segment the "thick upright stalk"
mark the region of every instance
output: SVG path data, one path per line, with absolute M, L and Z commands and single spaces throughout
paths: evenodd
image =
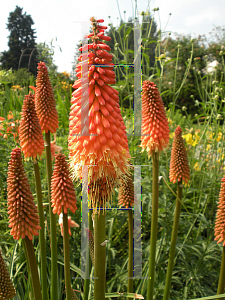
M 45 236 L 44 232 L 45 232 L 44 218 L 43 207 L 42 199 L 41 182 L 40 177 L 39 166 L 37 161 L 34 161 L 33 164 L 35 177 L 35 181 L 37 200 L 39 217 L 41 230 L 39 232 L 40 251 L 41 257 L 41 280 L 42 292 L 43 300 L 48 300 L 47 279 L 46 255 Z
M 130 209 L 128 211 L 128 222 L 129 240 L 129 251 L 128 268 L 128 287 L 127 292 L 129 293 L 133 293 L 133 211 L 134 210 Z
M 159 161 L 158 163 L 159 156 L 157 152 L 156 152 L 152 154 L 153 164 L 153 175 L 152 196 L 152 210 L 151 231 L 150 245 L 149 266 L 149 275 L 147 293 L 147 300 L 153 300 L 154 284 L 155 261 L 156 247 L 157 238 L 158 216 L 158 179 Z
M 64 269 L 65 277 L 66 295 L 66 299 L 69 300 L 71 299 L 71 286 L 70 267 L 70 261 L 69 246 L 69 242 L 68 223 L 68 214 L 65 214 L 63 211 L 63 239 L 64 257 Z
M 95 214 L 94 227 L 94 278 L 95 276 L 94 283 L 94 300 L 105 300 L 105 272 L 106 250 L 106 246 L 104 246 L 100 245 L 105 241 L 105 211 L 101 210 L 99 214 L 97 213 Z
M 164 292 L 163 300 L 168 300 L 169 298 L 171 282 L 172 278 L 172 274 L 174 263 L 175 252 L 177 239 L 179 223 L 180 214 L 181 210 L 181 201 L 180 201 L 182 197 L 182 182 L 180 182 L 178 183 L 177 192 L 177 196 L 175 213 L 172 234 L 170 250 L 169 257 L 167 272 L 166 281 Z
M 222 259 L 221 263 L 221 267 L 219 281 L 218 285 L 217 294 L 222 294 L 224 293 L 225 283 L 225 246 L 223 246 Z
M 89 264 L 86 269 L 85 272 L 85 276 L 86 274 L 85 278 L 86 278 L 84 282 L 84 296 L 83 300 L 88 300 L 89 291 L 90 281 L 90 276 L 92 265 L 91 258 L 89 253 L 88 250 L 86 256 L 88 260 L 89 258 Z M 92 214 L 92 211 L 89 210 L 89 216 L 88 214 L 89 222 L 89 229 L 93 232 Z
M 49 133 L 45 133 L 45 138 L 46 144 L 45 142 L 46 156 L 47 177 L 48 183 L 49 207 L 50 222 L 51 250 L 51 300 L 58 300 L 58 284 L 57 279 L 58 275 L 57 264 L 57 247 L 56 226 L 56 216 L 53 214 L 51 206 L 51 187 L 52 165 L 51 156 L 50 135 L 50 131 L 47 132 Z
M 32 241 L 26 236 L 24 240 L 24 244 L 28 260 L 28 263 L 31 275 L 32 284 L 33 290 L 34 300 L 42 300 L 41 286 L 40 283 L 38 272 L 36 259 L 35 255 Z

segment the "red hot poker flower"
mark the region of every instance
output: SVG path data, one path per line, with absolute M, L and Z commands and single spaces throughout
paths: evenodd
M 25 158 L 32 157 L 35 159 L 38 155 L 41 156 L 44 149 L 44 141 L 39 121 L 35 108 L 35 104 L 34 101 L 35 96 L 31 94 L 27 95 L 26 94 L 24 101 L 22 109 L 22 117 L 20 122 L 19 131 L 19 135 L 20 143 L 22 150 L 24 153 Z
M 181 181 L 183 180 L 186 184 L 190 178 L 190 169 L 188 163 L 187 152 L 185 146 L 184 140 L 182 137 L 182 130 L 180 126 L 178 126 L 175 131 L 175 134 L 172 146 L 169 177 L 171 182 L 175 183 L 177 181 Z
M 218 243 L 222 242 L 224 247 L 225 245 L 225 176 L 221 181 L 221 187 L 219 197 L 219 201 L 218 206 L 216 219 L 215 226 L 215 240 Z
M 103 207 L 110 196 L 116 183 L 119 183 L 119 177 L 128 172 L 128 166 L 130 157 L 128 147 L 128 142 L 126 134 L 126 130 L 120 110 L 118 91 L 112 88 L 109 84 L 115 84 L 115 74 L 113 70 L 112 57 L 107 51 L 112 50 L 103 42 L 111 39 L 104 35 L 104 31 L 107 27 L 98 24 L 104 21 L 91 18 L 93 32 L 87 35 L 93 42 L 80 48 L 80 51 L 88 50 L 88 53 L 81 54 L 76 69 L 78 80 L 74 83 L 73 87 L 78 89 L 72 95 L 71 103 L 72 103 L 70 115 L 70 129 L 68 143 L 70 154 L 71 167 L 73 168 L 75 178 L 82 178 L 82 165 L 88 165 L 89 191 L 91 202 L 95 207 L 99 204 Z M 82 134 L 81 105 L 83 110 L 89 118 L 89 134 Z M 86 68 L 87 72 L 84 74 L 81 73 Z
M 38 117 L 39 118 L 42 131 L 48 132 L 55 133 L 57 128 L 58 128 L 58 116 L 56 108 L 56 105 L 52 88 L 48 73 L 47 68 L 44 62 L 40 62 L 39 64 L 38 62 L 38 72 L 36 84 L 35 103 L 35 105 Z
M 0 300 L 9 299 L 13 299 L 11 298 L 15 297 L 16 293 L 15 289 L 10 278 L 10 276 L 5 264 L 5 263 L 0 250 Z
M 25 171 L 22 162 L 21 148 L 12 149 L 11 158 L 9 162 L 7 183 L 8 201 L 9 227 L 12 228 L 10 233 L 14 239 L 19 240 L 20 238 L 24 239 L 26 235 L 31 241 L 34 235 L 37 236 L 38 232 L 41 228 L 39 225 L 39 219 L 37 209 L 34 202 L 33 197 Z
M 155 152 L 161 151 L 166 148 L 169 142 L 169 126 L 165 110 L 164 105 L 159 92 L 155 84 L 148 80 L 144 80 L 142 88 L 142 129 L 141 146 L 144 151 L 145 148 L 150 156 Z
M 70 177 L 68 165 L 66 161 L 66 156 L 61 153 L 60 153 L 56 155 L 54 169 L 51 182 L 51 199 L 54 215 L 56 212 L 59 216 L 62 211 L 66 214 L 68 213 L 68 209 L 70 209 L 72 213 L 76 213 L 75 212 L 77 208 L 76 203 L 76 199 L 75 190 L 73 184 L 73 183 Z
M 133 207 L 134 203 L 134 185 L 132 177 L 132 175 L 130 175 L 125 179 L 121 178 L 121 185 L 119 189 L 119 200 L 118 204 L 126 208 L 128 208 Z M 136 198 L 135 200 L 137 200 Z

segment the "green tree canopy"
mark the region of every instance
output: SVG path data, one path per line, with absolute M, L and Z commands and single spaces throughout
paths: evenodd
M 28 68 L 29 63 L 30 55 L 33 51 L 30 62 L 29 71 L 36 75 L 36 50 L 33 50 L 36 48 L 35 37 L 36 39 L 35 33 L 35 29 L 31 29 L 34 24 L 33 20 L 29 14 L 23 13 L 23 9 L 17 6 L 13 12 L 10 12 L 7 25 L 7 28 L 10 32 L 8 43 L 9 50 L 1 53 L 0 61 L 2 68 L 7 69 L 11 68 L 14 70 L 18 69 L 21 55 L 25 49 L 24 55 L 21 60 L 20 68 Z

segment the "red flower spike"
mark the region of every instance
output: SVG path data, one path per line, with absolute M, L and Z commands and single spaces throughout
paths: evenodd
M 0 250 L 0 300 L 9 299 L 13 299 L 11 298 L 15 297 L 16 293 L 15 289 L 10 278 L 10 276 L 5 264 L 5 263 Z
M 100 40 L 105 40 L 104 33 L 105 27 L 97 25 L 104 21 L 100 19 L 96 21 L 95 17 L 91 18 L 92 23 L 93 35 L 89 35 L 93 43 L 81 47 L 80 51 L 85 49 L 89 51 L 89 61 L 83 53 L 79 56 L 81 63 L 78 63 L 76 70 L 78 79 L 74 84 L 78 89 L 73 93 L 70 117 L 68 144 L 70 155 L 70 162 L 73 170 L 73 174 L 76 179 L 82 178 L 82 165 L 88 165 L 88 176 L 89 194 L 93 207 L 101 206 L 105 208 L 106 202 L 111 196 L 113 190 L 116 184 L 119 184 L 119 178 L 128 172 L 128 168 L 130 157 L 125 127 L 119 106 L 119 99 L 118 92 L 107 84 L 115 83 L 115 74 L 113 70 L 112 55 L 107 52 L 111 48 Z M 82 135 L 81 105 L 88 107 L 87 114 L 89 118 L 89 127 L 88 135 Z M 85 76 L 81 73 L 83 66 L 88 71 Z M 85 79 L 88 80 L 88 85 L 83 84 Z M 85 122 L 83 121 L 83 127 L 85 127 Z
M 169 127 L 163 102 L 160 96 L 160 94 L 155 84 L 148 80 L 144 80 L 142 88 L 142 129 L 141 146 L 144 151 L 145 148 L 150 156 L 155 152 L 161 151 L 166 148 L 169 142 Z
M 224 247 L 225 245 L 225 176 L 223 177 L 221 181 L 221 187 L 219 196 L 219 200 L 216 218 L 215 227 L 215 240 L 218 243 L 222 242 Z
M 38 72 L 36 84 L 35 105 L 38 117 L 40 121 L 42 132 L 46 132 L 50 131 L 51 133 L 55 133 L 57 128 L 58 128 L 58 117 L 52 86 L 49 77 L 48 73 L 47 68 L 44 62 L 40 62 L 39 64 L 38 62 Z
M 133 182 L 132 175 L 130 175 L 125 179 L 121 179 L 121 185 L 119 189 L 119 200 L 118 202 L 119 206 L 122 206 L 126 208 L 130 208 L 133 207 L 134 203 L 134 186 Z M 135 199 L 135 204 L 137 201 L 137 199 Z
M 35 159 L 38 155 L 41 156 L 44 149 L 44 141 L 39 121 L 35 108 L 35 104 L 34 102 L 35 96 L 31 94 L 27 95 L 26 94 L 23 104 L 21 116 L 22 114 L 22 117 L 20 122 L 19 131 L 19 135 L 20 143 L 22 150 L 24 153 L 25 158 L 32 157 Z
M 170 165 L 170 170 L 169 174 L 170 182 L 176 183 L 176 181 L 184 181 L 186 184 L 190 178 L 190 169 L 188 163 L 187 152 L 185 146 L 184 140 L 182 137 L 182 131 L 180 126 L 178 126 L 175 131 L 175 135 L 173 140 Z
M 70 177 L 68 165 L 66 161 L 66 156 L 61 153 L 60 153 L 55 156 L 55 162 L 54 169 L 51 181 L 51 200 L 53 211 L 54 214 L 58 214 L 59 216 L 62 211 L 66 214 L 68 213 L 68 209 L 70 209 L 72 213 L 76 213 L 75 212 L 77 208 L 76 203 L 76 198 L 74 186 L 72 181 Z
M 11 229 L 10 233 L 15 240 L 24 239 L 26 235 L 32 241 L 33 235 L 38 236 L 38 230 L 40 230 L 38 212 L 34 202 L 33 196 L 30 188 L 27 176 L 26 176 L 22 161 L 21 149 L 16 148 L 12 149 L 11 158 L 9 162 L 7 183 L 8 201 L 9 227 L 13 229 Z

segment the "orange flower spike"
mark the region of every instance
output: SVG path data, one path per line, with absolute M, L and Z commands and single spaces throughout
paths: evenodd
M 103 42 L 112 39 L 104 35 L 104 30 L 108 28 L 99 24 L 103 21 L 91 18 L 93 32 L 85 38 L 91 38 L 92 42 L 79 48 L 80 51 L 89 51 L 86 53 L 82 53 L 79 58 L 80 63 L 77 64 L 76 70 L 78 79 L 73 86 L 76 90 L 72 93 L 70 118 L 68 144 L 71 166 L 74 169 L 73 174 L 76 179 L 82 178 L 82 165 L 88 165 L 89 194 L 91 200 L 96 202 L 91 204 L 96 207 L 98 202 L 103 207 L 111 195 L 115 184 L 119 184 L 119 177 L 128 172 L 128 167 L 130 156 L 128 148 L 128 142 L 125 128 L 119 105 L 119 100 L 118 91 L 108 85 L 115 83 L 115 74 L 113 70 L 112 55 L 106 52 L 112 50 Z M 89 118 L 89 130 L 88 135 L 82 135 L 81 104 L 84 111 Z M 83 75 L 81 70 L 86 68 L 87 72 Z M 107 65 L 107 67 L 102 67 L 102 65 Z
M 166 115 L 165 108 L 161 97 L 156 85 L 148 80 L 144 80 L 142 88 L 142 129 L 141 146 L 144 152 L 145 148 L 150 156 L 155 152 L 161 151 L 166 148 L 169 142 L 169 126 L 168 121 Z
M 15 240 L 24 239 L 26 235 L 32 241 L 33 235 L 38 236 L 38 230 L 40 230 L 38 212 L 34 202 L 33 196 L 30 188 L 27 176 L 26 176 L 22 161 L 21 149 L 16 148 L 12 149 L 11 158 L 9 162 L 7 183 L 8 201 L 9 227 L 13 229 L 11 229 L 10 233 Z
M 70 177 L 68 165 L 66 161 L 66 156 L 61 153 L 60 153 L 56 155 L 54 169 L 51 181 L 51 200 L 53 211 L 54 214 L 58 214 L 59 216 L 62 211 L 66 214 L 68 213 L 68 209 L 70 209 L 72 213 L 76 213 L 75 212 L 77 208 L 76 203 L 77 202 L 75 192 L 74 186 L 71 178 Z
M 186 184 L 190 179 L 190 169 L 188 163 L 187 152 L 185 146 L 184 140 L 182 137 L 182 130 L 180 126 L 178 126 L 175 131 L 175 135 L 173 141 L 171 155 L 170 167 L 169 178 L 170 178 L 170 182 L 176 183 L 176 181 L 184 181 Z
M 55 133 L 57 128 L 58 128 L 58 117 L 52 86 L 49 77 L 48 73 L 47 68 L 44 62 L 40 62 L 39 64 L 38 62 L 38 71 L 36 85 L 35 102 L 35 106 L 40 123 L 42 131 L 48 132 Z
M 133 207 L 134 203 L 134 186 L 132 178 L 132 175 L 130 175 L 125 179 L 121 179 L 121 185 L 119 189 L 119 200 L 118 204 L 121 206 L 126 207 L 124 208 L 129 208 Z
M 215 227 L 215 241 L 217 241 L 217 243 L 223 243 L 223 246 L 225 246 L 225 176 L 223 177 L 221 181 L 221 187 L 219 196 L 219 200 L 216 218 Z
M 19 135 L 20 143 L 22 150 L 24 153 L 25 158 L 32 157 L 35 159 L 38 155 L 41 156 L 44 149 L 44 141 L 39 121 L 35 108 L 35 104 L 34 102 L 35 96 L 30 93 L 29 95 L 26 95 L 24 101 L 22 109 L 22 117 L 20 122 L 19 131 Z
M 16 293 L 15 289 L 10 278 L 10 276 L 5 264 L 5 263 L 0 250 L 0 300 L 9 299 L 13 299 L 11 298 L 15 297 Z

